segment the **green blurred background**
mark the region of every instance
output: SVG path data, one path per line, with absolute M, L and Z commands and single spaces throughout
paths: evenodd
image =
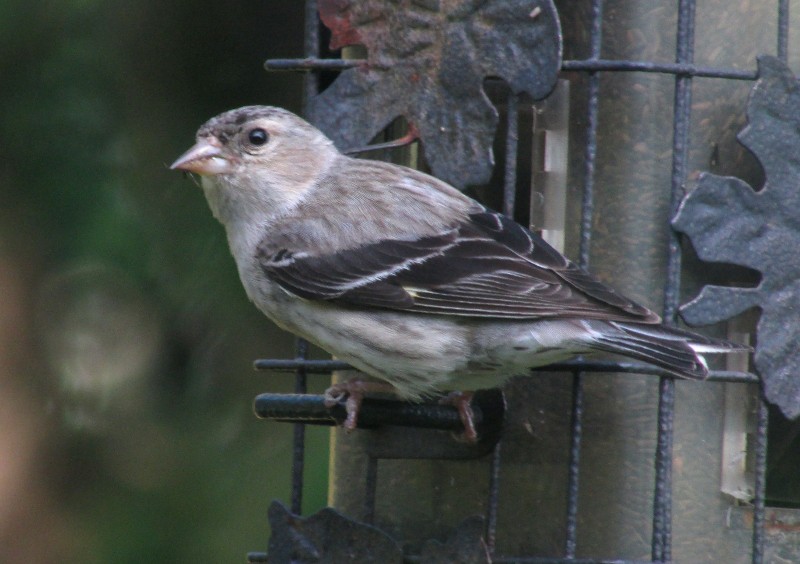
M 290 391 L 292 376 L 254 373 L 251 363 L 254 358 L 292 356 L 294 338 L 278 331 L 246 300 L 221 228 L 210 215 L 200 189 L 191 181 L 166 167 L 192 143 L 196 127 L 215 114 L 244 104 L 271 104 L 299 111 L 302 84 L 299 75 L 267 74 L 261 66 L 266 58 L 302 56 L 303 3 L 294 0 L 238 3 L 177 0 L 27 2 L 10 0 L 0 3 L 0 365 L 0 562 L 243 562 L 247 551 L 267 548 L 266 511 L 271 498 L 289 499 L 291 426 L 258 421 L 252 413 L 252 398 L 261 391 Z M 310 429 L 305 511 L 324 506 L 327 474 L 327 429 Z

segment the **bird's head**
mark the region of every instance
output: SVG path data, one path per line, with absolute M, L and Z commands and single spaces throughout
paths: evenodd
M 332 142 L 318 130 L 294 114 L 281 108 L 262 106 L 248 106 L 226 112 L 213 118 L 199 128 L 195 145 L 177 159 L 170 168 L 198 174 L 202 177 L 202 185 L 215 216 L 226 225 L 232 220 L 241 219 L 245 216 L 277 214 L 301 200 L 339 155 Z

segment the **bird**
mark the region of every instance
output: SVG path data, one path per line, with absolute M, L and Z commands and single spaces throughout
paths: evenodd
M 697 380 L 707 378 L 709 368 L 702 354 L 749 350 L 743 346 L 663 324 L 658 314 L 622 295 L 557 251 L 538 235 L 433 176 L 401 165 L 347 156 L 318 129 L 290 111 L 274 106 L 246 106 L 216 115 L 197 130 L 196 143 L 169 168 L 197 174 L 212 213 L 224 227 L 243 287 L 250 300 L 278 326 L 311 342 L 368 375 L 387 383 L 402 400 L 417 401 L 452 390 L 467 391 L 499 386 L 507 377 L 541 366 L 592 353 L 613 353 L 654 365 L 676 377 Z M 354 429 L 364 386 L 330 388 L 326 396 L 332 403 L 349 394 L 347 428 Z M 457 402 L 469 438 L 475 439 L 467 397 L 467 402 Z

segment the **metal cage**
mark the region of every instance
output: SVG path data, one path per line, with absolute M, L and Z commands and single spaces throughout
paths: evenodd
M 603 58 L 604 0 L 594 0 L 579 9 L 585 11 L 587 55 L 565 59 L 561 72 L 581 77 L 586 115 L 574 116 L 582 129 L 582 182 L 579 218 L 580 230 L 576 262 L 588 268 L 594 234 L 595 192 L 602 77 L 609 73 L 642 73 L 664 77 L 674 82 L 671 131 L 663 134 L 671 136 L 670 165 L 670 211 L 677 209 L 689 174 L 687 155 L 693 115 L 692 84 L 698 79 L 753 82 L 757 77 L 755 70 L 695 65 L 695 38 L 698 4 L 695 0 L 678 1 L 674 63 Z M 585 428 L 585 382 L 588 372 L 621 372 L 648 373 L 659 377 L 657 412 L 657 437 L 654 458 L 655 478 L 652 487 L 652 518 L 649 562 L 673 561 L 672 504 L 673 438 L 676 400 L 674 380 L 657 369 L 624 362 L 588 362 L 579 360 L 546 369 L 571 375 L 571 408 L 569 436 L 562 439 L 568 443 L 568 462 L 565 467 L 567 500 L 563 544 L 560 557 L 529 555 L 507 556 L 496 552 L 498 513 L 502 511 L 498 477 L 502 467 L 501 440 L 490 455 L 485 537 L 493 562 L 554 563 L 635 562 L 631 560 L 578 557 L 578 501 L 582 478 L 580 464 Z M 306 71 L 306 98 L 319 92 L 320 73 L 350 68 L 350 61 L 320 58 L 320 27 L 315 0 L 306 1 L 305 59 L 267 61 L 267 69 Z M 768 411 L 765 402 L 759 397 L 753 438 L 754 468 L 751 562 L 765 562 L 765 479 Z M 500 144 L 504 146 L 503 211 L 514 217 L 518 185 L 516 156 L 520 137 L 519 126 L 520 98 L 512 93 L 506 101 L 505 137 Z M 663 231 L 669 232 L 664 260 L 663 319 L 675 321 L 681 294 L 682 244 L 666 224 Z M 308 374 L 346 369 L 344 362 L 309 360 L 307 343 L 299 341 L 295 359 L 256 360 L 257 369 L 296 371 L 296 394 L 306 394 Z M 302 513 L 305 421 L 295 423 L 292 475 L 291 512 Z M 375 517 L 379 454 L 370 457 L 363 479 L 365 507 L 362 517 L 368 523 Z M 788 57 L 789 1 L 781 0 L 771 9 L 776 19 L 775 39 L 777 57 L 785 62 Z M 713 370 L 708 382 L 728 382 L 740 385 L 759 383 L 756 375 L 740 371 Z M 454 424 L 451 416 L 422 410 L 414 414 L 393 412 L 383 417 L 407 417 L 412 425 L 427 417 L 435 422 L 430 425 L 445 428 Z M 312 420 L 309 404 L 296 399 L 272 418 L 298 422 L 300 413 Z M 250 553 L 250 562 L 268 561 L 267 553 Z

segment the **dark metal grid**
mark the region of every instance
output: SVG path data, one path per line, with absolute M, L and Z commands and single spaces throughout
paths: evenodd
M 599 97 L 600 72 L 642 72 L 675 75 L 671 192 L 672 210 L 677 210 L 687 173 L 686 163 L 691 115 L 691 89 L 693 77 L 754 81 L 757 77 L 757 72 L 695 66 L 693 61 L 696 0 L 680 0 L 675 63 L 601 59 L 603 0 L 593 0 L 590 36 L 590 56 L 584 60 L 570 60 L 562 62 L 562 70 L 586 72 L 588 78 L 587 133 L 584 156 L 585 167 L 578 264 L 588 268 L 594 198 L 594 185 Z M 565 371 L 573 374 L 571 429 L 568 470 L 566 537 L 563 558 L 507 557 L 494 554 L 499 495 L 498 477 L 501 465 L 501 441 L 494 447 L 490 469 L 486 540 L 495 563 L 538 564 L 599 564 L 603 563 L 634 564 L 641 561 L 619 560 L 575 559 L 576 545 L 580 452 L 582 433 L 584 372 L 630 372 L 660 376 L 651 562 L 668 562 L 671 558 L 671 469 L 674 404 L 674 381 L 664 370 L 631 362 L 588 362 L 580 360 L 545 367 L 549 371 Z M 306 74 L 305 101 L 320 90 L 316 71 L 342 71 L 360 65 L 362 60 L 319 59 L 319 27 L 316 0 L 306 0 L 305 59 L 271 59 L 264 66 L 269 70 L 315 71 Z M 755 438 L 755 479 L 752 563 L 762 564 L 764 556 L 765 488 L 768 408 L 760 395 Z M 296 370 L 295 393 L 305 393 L 307 373 L 325 373 L 350 368 L 346 363 L 333 360 L 308 360 L 306 341 L 298 340 L 297 357 L 292 360 L 256 360 L 256 368 L 267 370 Z M 514 213 L 518 132 L 518 96 L 509 94 L 503 212 L 510 216 Z M 667 323 L 675 323 L 680 285 L 681 250 L 677 235 L 670 230 L 663 316 Z M 292 477 L 292 511 L 300 514 L 302 502 L 304 448 L 304 424 L 298 422 L 295 426 Z M 373 523 L 379 459 L 370 456 L 365 479 L 366 494 L 363 520 Z M 789 0 L 779 0 L 778 17 L 777 56 L 785 62 L 788 56 Z M 756 375 L 747 372 L 711 371 L 708 380 L 712 382 L 759 383 Z M 266 561 L 266 554 L 252 553 L 249 561 Z M 413 563 L 419 559 L 409 556 L 406 560 Z

